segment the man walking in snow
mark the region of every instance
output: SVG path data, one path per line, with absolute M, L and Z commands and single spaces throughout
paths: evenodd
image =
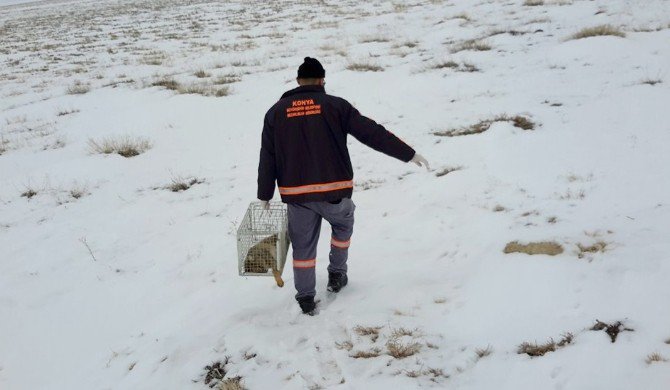
M 346 100 L 325 93 L 325 71 L 320 62 L 314 58 L 306 57 L 298 69 L 297 82 L 299 86 L 283 94 L 279 101 L 268 111 L 264 118 L 258 175 L 258 198 L 266 209 L 274 193 L 276 179 L 282 201 L 288 205 L 288 229 L 293 251 L 293 263 L 296 298 L 304 314 L 313 314 L 315 307 L 315 276 L 316 252 L 322 218 L 328 221 L 332 229 L 328 271 L 328 291 L 338 292 L 348 283 L 347 270 L 348 249 L 353 231 L 355 205 L 351 199 L 353 188 L 353 170 L 347 146 L 347 135 L 350 134 L 369 147 L 405 162 L 411 161 L 420 166 L 425 165 L 428 169 L 428 162 L 413 149 L 383 127 L 372 120 L 363 116 Z

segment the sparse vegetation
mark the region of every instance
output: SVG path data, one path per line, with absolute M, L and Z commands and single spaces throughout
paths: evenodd
M 369 336 L 372 341 L 373 342 L 374 342 L 378 339 L 380 330 L 383 327 L 377 326 L 373 326 L 367 327 L 361 326 L 359 325 L 352 329 L 359 335 L 362 336 Z
M 453 69 L 459 67 L 459 64 L 453 61 L 449 60 L 445 61 L 442 61 L 429 66 L 430 69 L 440 69 L 449 68 Z
M 231 92 L 230 87 L 226 86 L 218 87 L 214 87 L 196 84 L 191 84 L 177 87 L 177 92 L 181 94 L 196 94 L 204 96 L 208 96 L 221 97 L 228 96 Z
M 241 77 L 231 74 L 230 75 L 226 75 L 216 78 L 213 82 L 214 85 L 219 85 L 230 84 L 241 81 Z
M 242 383 L 242 377 L 238 376 L 236 377 L 223 379 L 217 386 L 217 390 L 245 390 L 245 388 Z
M 26 188 L 24 192 L 21 193 L 21 197 L 26 197 L 24 198 L 30 199 L 36 195 L 37 195 L 38 192 L 32 188 Z
M 353 348 L 353 344 L 351 341 L 347 340 L 348 341 L 339 342 L 335 342 L 335 344 L 336 348 L 342 350 L 351 351 Z
M 59 117 L 68 115 L 80 112 L 80 110 L 76 109 L 72 109 L 68 110 L 59 110 L 57 114 Z
M 578 250 L 579 250 L 578 255 L 579 258 L 583 258 L 587 253 L 592 253 L 605 252 L 608 245 L 605 241 L 598 241 L 591 245 L 584 245 L 580 243 L 577 244 Z
M 146 139 L 138 137 L 137 138 L 125 137 L 120 138 L 107 138 L 97 141 L 90 139 L 88 143 L 90 152 L 98 154 L 118 154 L 127 158 L 136 156 L 143 153 L 148 150 L 151 146 L 150 142 Z
M 478 359 L 480 359 L 489 356 L 493 351 L 493 350 L 492 346 L 489 345 L 485 348 L 481 348 L 475 349 L 475 353 L 476 353 Z
M 514 116 L 500 115 L 492 119 L 482 120 L 470 126 L 460 128 L 434 132 L 433 134 L 437 136 L 445 136 L 449 137 L 469 135 L 482 133 L 488 130 L 493 123 L 498 122 L 512 122 L 513 126 L 525 130 L 531 130 L 535 128 L 536 124 L 528 118 L 518 115 Z
M 75 81 L 72 85 L 68 87 L 67 92 L 69 94 L 85 94 L 89 92 L 91 88 L 90 85 L 91 84 L 83 83 L 80 81 Z
M 663 82 L 662 81 L 661 79 L 652 79 L 648 78 L 641 81 L 641 84 L 646 85 L 654 86 Z
M 493 209 L 494 212 L 501 212 L 506 210 L 506 208 L 504 206 L 500 205 L 496 205 Z
M 82 185 L 74 185 L 68 192 L 70 196 L 74 199 L 79 199 L 89 194 L 89 193 L 86 187 Z
M 407 357 L 412 356 L 419 352 L 421 348 L 421 344 L 414 341 L 405 342 L 401 341 L 399 337 L 393 337 L 388 340 L 386 344 L 387 350 L 389 355 L 397 359 L 403 359 Z
M 193 177 L 186 178 L 180 177 L 172 178 L 171 184 L 167 185 L 165 188 L 173 192 L 182 192 L 190 189 L 193 185 L 200 184 L 204 183 L 204 180 Z
M 200 78 L 206 78 L 211 76 L 210 74 L 203 70 L 199 70 L 194 73 L 194 75 L 195 77 Z
M 525 0 L 523 4 L 525 6 L 539 6 L 544 5 L 544 0 Z
M 526 354 L 532 357 L 542 356 L 549 352 L 553 352 L 560 348 L 572 343 L 574 336 L 570 333 L 566 333 L 557 344 L 553 339 L 543 344 L 538 344 L 535 342 L 531 343 L 529 342 L 525 342 L 519 345 L 517 351 L 518 354 Z
M 378 65 L 372 63 L 364 62 L 353 62 L 348 64 L 346 69 L 353 71 L 364 72 L 370 71 L 373 72 L 380 72 L 384 70 L 384 68 Z
M 223 361 L 218 361 L 211 364 L 205 367 L 204 381 L 205 385 L 207 385 L 212 388 L 220 384 L 224 379 L 227 373 L 226 366 L 229 362 L 230 358 L 226 356 Z
M 385 43 L 390 41 L 390 40 L 387 36 L 383 36 L 383 35 L 378 34 L 376 35 L 370 35 L 364 36 L 359 39 L 359 43 Z
M 457 171 L 462 169 L 462 167 L 446 167 L 436 172 L 436 176 L 439 177 L 441 177 L 453 172 Z
M 526 244 L 522 244 L 517 241 L 514 241 L 507 244 L 504 249 L 503 252 L 507 254 L 512 253 L 524 253 L 530 255 L 536 255 L 541 254 L 554 256 L 563 253 L 563 247 L 559 244 L 555 242 L 533 242 Z
M 150 85 L 156 87 L 161 87 L 165 88 L 169 90 L 179 90 L 180 88 L 180 84 L 175 80 L 174 79 L 165 77 L 165 78 L 160 79 L 155 81 Z
M 601 25 L 595 27 L 585 28 L 572 35 L 570 38 L 574 40 L 581 39 L 598 36 L 608 36 L 625 37 L 625 33 L 618 28 L 614 27 L 610 25 Z
M 488 44 L 480 40 L 467 40 L 453 47 L 451 51 L 454 53 L 462 51 L 486 51 L 491 50 L 492 47 Z
M 620 321 L 610 324 L 596 320 L 596 323 L 589 330 L 595 331 L 599 331 L 603 330 L 607 333 L 610 338 L 612 343 L 616 343 L 615 342 L 619 334 L 624 331 L 635 331 L 631 328 L 624 327 L 624 324 Z
M 353 353 L 349 355 L 351 357 L 357 359 L 363 358 L 364 359 L 372 358 L 380 356 L 381 352 L 381 349 L 376 347 L 366 351 L 361 350 Z
M 649 355 L 648 355 L 645 361 L 648 365 L 649 364 L 660 362 L 666 362 L 669 360 L 668 359 L 656 352 Z

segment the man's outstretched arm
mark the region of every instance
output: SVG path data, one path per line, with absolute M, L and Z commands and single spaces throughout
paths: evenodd
M 347 131 L 364 144 L 378 151 L 405 162 L 413 161 L 420 166 L 419 162 L 424 163 L 428 169 L 427 161 L 421 156 L 417 154 L 415 150 L 381 125 L 371 119 L 361 115 L 359 111 L 352 106 L 349 106 L 345 124 Z
M 267 115 L 265 116 L 262 134 L 260 155 L 258 171 L 258 183 L 257 198 L 262 201 L 269 201 L 273 196 L 275 188 L 276 172 L 276 166 L 274 142 L 274 131 L 270 123 Z

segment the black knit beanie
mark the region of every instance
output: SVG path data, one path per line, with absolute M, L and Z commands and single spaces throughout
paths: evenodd
M 305 57 L 303 64 L 300 65 L 298 69 L 298 78 L 305 79 L 310 79 L 314 78 L 316 79 L 325 78 L 325 71 L 321 64 L 317 59 L 309 57 Z

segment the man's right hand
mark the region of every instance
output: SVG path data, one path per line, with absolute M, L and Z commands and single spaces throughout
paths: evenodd
M 269 201 L 261 200 L 261 208 L 264 210 L 269 210 L 270 208 L 270 206 Z
M 427 170 L 430 170 L 429 164 L 427 160 L 424 157 L 417 153 L 415 153 L 414 157 L 409 161 L 413 162 L 419 166 L 425 166 Z

